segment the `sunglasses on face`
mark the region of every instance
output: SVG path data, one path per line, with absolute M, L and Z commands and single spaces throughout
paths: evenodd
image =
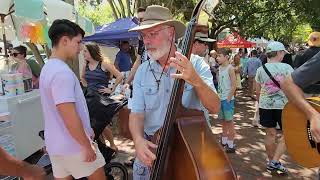
M 208 43 L 203 41 L 197 41 L 201 44 L 208 45 Z
M 13 52 L 15 53 L 11 53 L 10 56 L 16 57 L 20 54 L 23 54 L 21 53 Z

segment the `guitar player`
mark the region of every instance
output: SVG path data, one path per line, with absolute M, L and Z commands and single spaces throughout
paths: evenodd
M 310 126 L 312 135 L 315 141 L 319 143 L 320 141 L 320 113 L 315 110 L 305 99 L 302 89 L 310 85 L 320 81 L 320 52 L 319 52 L 305 63 L 293 72 L 286 80 L 281 83 L 281 87 L 289 100 L 294 104 L 302 111 L 306 114 L 307 117 L 310 121 Z

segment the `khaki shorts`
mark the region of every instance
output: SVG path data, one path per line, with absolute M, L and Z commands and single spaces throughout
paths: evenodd
M 96 160 L 92 162 L 84 162 L 84 158 L 82 152 L 72 155 L 64 156 L 50 156 L 50 158 L 52 165 L 53 174 L 55 178 L 64 178 L 71 175 L 72 176 L 77 179 L 84 177 L 87 177 L 93 174 L 96 170 L 105 165 L 105 161 L 104 158 L 100 152 L 98 148 L 96 148 Z

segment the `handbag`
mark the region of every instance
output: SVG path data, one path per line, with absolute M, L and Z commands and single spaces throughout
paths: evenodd
M 121 108 L 127 104 L 127 100 L 126 99 L 122 100 L 118 100 L 114 99 L 109 96 L 101 94 L 98 92 L 89 88 L 83 88 L 84 95 L 86 100 L 90 118 L 91 125 L 97 137 L 101 134 L 103 130 L 107 125 L 111 123 L 113 117 Z
M 88 88 L 84 88 L 84 93 L 85 97 L 87 100 L 90 99 L 94 99 L 94 100 L 99 102 L 105 106 L 111 105 L 114 104 L 118 103 L 121 101 L 112 98 L 108 95 L 105 95 L 98 92 L 94 90 Z
M 270 72 L 264 64 L 262 66 L 265 71 L 270 78 L 279 89 L 281 89 L 280 83 L 275 79 L 274 78 Z

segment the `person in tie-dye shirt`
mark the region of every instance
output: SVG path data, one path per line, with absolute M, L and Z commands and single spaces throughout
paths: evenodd
M 265 71 L 263 67 L 259 67 L 257 71 L 255 79 L 256 81 L 256 93 L 259 104 L 260 124 L 266 128 L 266 132 L 265 143 L 266 150 L 269 161 L 267 165 L 267 169 L 271 171 L 276 170 L 282 171 L 283 173 L 287 173 L 287 169 L 279 162 L 279 160 L 286 149 L 284 139 L 285 138 L 281 137 L 278 144 L 276 144 L 276 134 L 277 136 L 276 128 L 277 124 L 282 128 L 281 119 L 282 109 L 283 109 L 288 100 L 283 92 L 272 80 Z M 281 62 L 286 52 L 285 48 L 283 44 L 279 42 L 273 42 L 268 45 L 267 49 L 267 53 L 268 61 L 265 66 L 269 71 L 274 79 L 280 83 L 282 81 L 294 71 L 291 66 L 287 64 Z

